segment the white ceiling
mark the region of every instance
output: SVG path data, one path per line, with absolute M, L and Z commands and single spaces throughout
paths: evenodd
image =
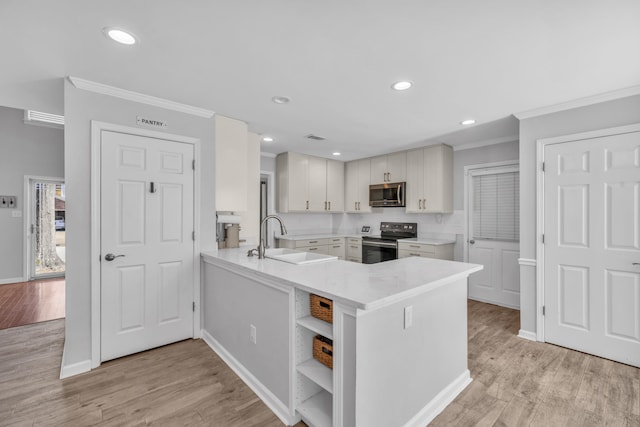
M 475 137 L 499 141 L 517 134 L 517 120 L 510 114 L 640 85 L 640 0 L 540 0 L 534 1 L 478 0 L 209 0 L 171 1 L 1 0 L 0 5 L 0 105 L 63 114 L 63 77 L 69 75 L 204 108 L 248 122 L 252 131 L 273 136 L 277 141 L 263 144 L 262 150 L 275 153 L 289 150 L 325 156 L 340 150 L 344 161 L 441 140 L 453 145 L 470 144 Z M 118 45 L 102 35 L 103 26 L 120 26 L 136 34 L 142 42 L 134 47 Z M 399 79 L 411 79 L 416 86 L 407 92 L 393 92 L 389 85 Z M 479 130 L 460 133 L 460 120 L 475 117 Z M 276 95 L 290 96 L 292 103 L 278 106 L 270 101 Z M 311 141 L 304 138 L 309 132 L 328 138 L 324 142 Z

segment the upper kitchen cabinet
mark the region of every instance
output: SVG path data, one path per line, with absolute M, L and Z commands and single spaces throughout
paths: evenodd
M 344 212 L 344 162 L 332 160 L 290 152 L 279 154 L 276 160 L 277 212 Z
M 406 211 L 416 213 L 449 213 L 453 211 L 453 151 L 451 147 L 441 144 L 418 149 L 407 152 L 407 165 L 406 174 L 407 188 Z
M 249 154 L 248 127 L 245 122 L 218 115 L 215 115 L 215 189 L 216 211 L 247 212 L 247 193 L 249 186 L 248 160 Z M 259 160 L 259 145 L 256 154 Z M 251 150 L 256 150 L 252 145 Z
M 377 157 L 371 158 L 371 165 L 370 184 L 376 184 L 390 182 L 401 182 L 406 181 L 406 170 L 407 156 L 406 152 L 399 152 Z
M 369 191 L 371 168 L 371 159 L 363 159 L 349 162 L 345 164 L 345 211 L 353 213 L 368 213 L 372 211 L 369 205 Z

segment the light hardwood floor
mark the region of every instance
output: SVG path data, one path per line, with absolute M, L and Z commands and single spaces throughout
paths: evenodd
M 201 341 L 189 340 L 105 363 L 92 372 L 63 380 L 58 380 L 64 333 L 64 319 L 0 331 L 0 426 L 62 425 L 67 426 L 101 425 L 106 426 L 162 425 L 171 426 L 282 426 L 280 422 L 243 382 Z M 469 364 L 474 382 L 432 422 L 433 426 L 462 426 L 485 425 L 510 426 L 578 426 L 601 425 L 640 426 L 640 369 L 635 368 L 547 344 L 525 341 L 516 336 L 519 324 L 517 311 L 469 301 Z

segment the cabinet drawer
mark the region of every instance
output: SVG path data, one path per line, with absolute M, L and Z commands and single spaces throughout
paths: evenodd
M 416 243 L 398 242 L 398 250 L 406 250 L 414 252 L 420 252 L 434 255 L 436 252 L 436 246 L 432 245 Z
M 431 254 L 408 249 L 399 249 L 398 252 L 398 258 L 404 258 L 408 257 L 413 256 L 428 258 L 434 258 L 435 254 Z
M 330 238 L 326 240 L 328 240 L 328 244 L 334 245 L 337 244 L 344 244 L 344 238 L 340 237 L 338 238 Z
M 298 248 L 303 248 L 315 246 L 324 246 L 329 244 L 329 238 L 318 238 L 320 239 L 298 240 L 295 243 L 295 247 Z
M 350 244 L 357 245 L 361 245 L 362 241 L 362 239 L 360 238 L 347 238 L 347 243 Z
M 329 255 L 328 245 L 320 245 L 318 246 L 314 246 L 299 248 L 301 250 L 308 252 L 325 254 Z
M 361 257 L 347 257 L 346 260 L 349 261 L 354 262 L 361 263 L 362 261 Z
M 347 246 L 346 251 L 347 257 L 356 257 L 361 259 L 362 255 L 362 248 L 361 244 L 354 245 L 354 244 L 349 243 Z
M 329 244 L 328 247 L 328 254 L 333 256 L 337 256 L 340 260 L 345 258 L 345 247 L 343 243 L 339 243 L 341 244 Z

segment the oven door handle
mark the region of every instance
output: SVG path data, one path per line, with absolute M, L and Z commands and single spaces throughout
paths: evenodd
M 379 247 L 393 248 L 396 249 L 397 247 L 397 243 L 388 243 L 382 242 L 368 241 L 364 241 L 363 239 L 362 246 Z

